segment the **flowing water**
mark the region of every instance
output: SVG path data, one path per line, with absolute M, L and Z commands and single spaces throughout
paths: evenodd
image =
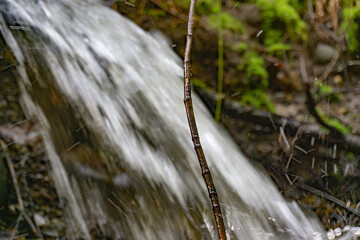
M 168 42 L 158 34 L 148 34 L 128 20 L 94 0 L 1 0 L 0 5 L 0 28 L 3 39 L 11 50 L 17 62 L 17 73 L 22 94 L 23 106 L 28 115 L 39 122 L 50 161 L 57 190 L 65 209 L 68 229 L 67 234 L 70 239 L 89 238 L 102 235 L 112 239 L 206 239 L 217 238 L 210 204 L 189 133 L 183 102 L 182 63 L 170 48 Z M 266 174 L 252 165 L 242 154 L 227 133 L 213 119 L 198 97 L 194 95 L 195 110 L 201 139 L 218 192 L 223 212 L 227 233 L 233 239 L 325 239 L 324 231 L 318 221 L 305 215 L 295 203 L 285 201 Z

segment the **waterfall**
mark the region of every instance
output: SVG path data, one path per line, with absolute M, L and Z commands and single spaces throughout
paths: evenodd
M 11 50 L 17 62 L 18 83 L 22 93 L 22 105 L 28 116 L 36 120 L 40 126 L 57 190 L 64 208 L 67 224 L 67 234 L 70 239 L 90 239 L 95 236 L 105 236 L 111 239 L 216 239 L 216 232 L 210 204 L 190 136 L 183 102 L 182 63 L 159 33 L 150 34 L 145 32 L 129 20 L 94 0 L 1 0 L 0 5 L 0 30 L 4 41 Z M 252 240 L 277 239 L 325 239 L 324 231 L 318 221 L 305 215 L 296 203 L 285 201 L 264 171 L 255 167 L 243 155 L 223 127 L 217 124 L 195 93 L 193 98 L 200 136 L 218 192 L 228 236 L 234 239 Z

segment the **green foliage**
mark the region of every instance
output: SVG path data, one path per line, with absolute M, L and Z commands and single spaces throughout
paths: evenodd
M 332 176 L 333 177 L 335 181 L 339 182 L 343 180 L 344 176 L 342 175 L 340 171 L 336 172 L 338 173 L 333 173 Z
M 210 15 L 210 25 L 215 28 L 218 29 L 216 28 L 220 27 L 224 29 L 227 29 L 235 33 L 240 33 L 240 34 L 244 32 L 244 27 L 242 23 L 237 19 L 228 13 L 224 12 L 220 12 L 220 13 Z
M 263 90 L 259 89 L 255 89 L 255 90 L 246 91 L 242 97 L 240 102 L 245 105 L 252 105 L 254 108 L 259 109 L 265 109 L 271 112 L 273 112 L 275 111 L 275 107 L 274 106 L 269 98 L 268 94 Z
M 351 132 L 351 128 L 341 123 L 338 119 L 326 117 L 324 113 L 319 109 L 317 108 L 316 110 L 319 115 L 324 121 L 324 122 L 333 127 L 340 132 L 344 134 L 347 134 Z
M 299 38 L 304 41 L 307 41 L 308 38 L 307 33 L 307 27 L 305 23 L 301 18 L 298 13 L 296 9 L 297 3 L 295 7 L 290 4 L 294 4 L 297 1 L 279 0 L 254 0 L 256 4 L 261 11 L 262 16 L 264 20 L 263 24 L 264 36 L 264 45 L 269 48 L 272 53 L 279 50 L 285 50 L 289 49 L 289 46 L 284 45 L 281 40 L 284 39 L 284 33 L 282 29 L 285 28 L 287 34 L 292 42 L 296 42 Z M 274 44 L 279 44 L 279 43 L 283 44 L 275 47 L 270 47 Z M 285 49 L 279 48 L 281 47 Z
M 216 13 L 220 13 L 221 11 L 221 6 L 220 8 L 217 2 L 219 0 L 198 0 L 197 2 L 196 0 L 196 5 L 195 10 L 196 8 L 196 13 L 200 15 L 207 14 Z M 180 8 L 189 9 L 190 3 L 192 1 L 188 0 L 175 0 L 176 5 L 182 7 Z
M 245 51 L 248 47 L 248 45 L 246 43 L 242 42 L 238 42 L 237 44 L 231 47 L 232 51 L 241 52 Z
M 281 52 L 291 50 L 291 46 L 289 44 L 279 43 L 276 43 L 272 44 L 267 47 L 267 51 L 271 54 L 276 55 L 278 53 L 283 53 Z
M 258 109 L 266 109 L 269 111 L 274 112 L 275 108 L 268 96 L 265 89 L 269 86 L 268 78 L 268 74 L 266 69 L 266 65 L 264 59 L 260 57 L 256 51 L 252 50 L 245 42 L 240 42 L 232 47 L 232 50 L 243 54 L 242 62 L 237 65 L 237 70 L 242 71 L 246 73 L 247 80 L 242 87 L 243 90 L 239 90 L 242 97 L 240 102 L 245 105 L 251 105 Z
M 166 15 L 166 12 L 164 10 L 160 9 L 145 9 L 145 12 L 152 17 L 162 17 Z
M 204 89 L 211 89 L 210 87 L 206 85 L 207 84 L 202 81 L 196 78 L 192 78 L 191 81 L 192 81 L 192 85 L 195 87 L 201 88 Z
M 355 154 L 351 152 L 347 152 L 349 153 L 346 153 L 345 157 L 349 160 L 349 159 L 352 160 L 356 161 L 357 159 L 357 158 Z
M 241 71 L 244 70 L 246 73 L 247 78 L 249 82 L 249 85 L 255 86 L 261 88 L 267 87 L 269 85 L 268 78 L 268 74 L 266 70 L 265 63 L 264 59 L 263 59 L 254 51 L 250 50 L 246 50 L 244 54 L 243 58 L 245 61 L 237 66 L 237 69 Z
M 317 80 L 315 81 L 315 85 L 319 90 L 320 94 L 325 95 L 332 93 L 334 90 L 334 88 L 332 86 L 328 85 L 325 83 L 319 80 Z
M 196 4 L 197 12 L 200 14 L 219 13 L 221 12 L 221 6 L 219 6 L 218 1 L 219 0 L 199 0 L 201 1 L 197 1 L 197 6 Z
M 331 101 L 340 101 L 340 95 L 339 93 L 333 94 L 331 94 L 332 92 L 333 93 L 335 89 L 331 86 L 319 80 L 316 80 L 315 83 L 316 88 L 317 86 L 317 90 L 315 94 L 315 99 L 318 99 L 322 97 L 323 96 L 329 95 L 329 96 L 326 98 Z
M 349 43 L 348 47 L 349 51 L 354 52 L 359 49 L 360 44 L 359 43 L 359 33 L 360 11 L 360 7 L 356 5 L 355 0 L 344 0 L 342 13 L 343 17 L 343 21 L 341 26 L 342 28 L 345 32 Z

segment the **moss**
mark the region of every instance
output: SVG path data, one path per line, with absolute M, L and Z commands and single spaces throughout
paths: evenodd
M 253 50 L 245 43 L 240 42 L 235 45 L 232 48 L 233 51 L 237 51 L 243 55 L 240 62 L 237 67 L 237 70 L 245 72 L 246 76 L 246 81 L 244 81 L 240 91 L 238 91 L 242 97 L 240 102 L 245 105 L 251 105 L 258 109 L 265 109 L 274 112 L 275 108 L 273 104 L 269 98 L 266 90 L 269 84 L 268 77 L 268 73 L 266 69 L 266 64 L 263 58 L 259 56 L 257 52 Z
M 319 115 L 324 121 L 324 122 L 333 127 L 340 132 L 344 134 L 347 134 L 351 132 L 351 127 L 346 126 L 343 124 L 338 120 L 334 118 L 330 118 L 325 116 L 325 115 L 321 110 L 317 108 L 316 110 Z
M 271 112 L 275 112 L 275 108 L 273 104 L 269 98 L 269 95 L 263 90 L 259 89 L 255 89 L 255 90 L 246 91 L 242 97 L 240 102 L 245 105 L 252 105 L 254 108 L 259 109 L 265 109 Z
M 160 9 L 145 9 L 145 11 L 149 16 L 154 17 L 162 17 L 166 15 L 166 12 L 164 10 Z
M 279 43 L 273 43 L 275 44 L 270 44 L 267 48 L 267 50 L 270 54 L 275 55 L 279 55 L 276 53 L 282 54 L 283 51 L 286 51 L 291 50 L 291 46 L 289 44 Z
M 221 8 L 218 4 L 218 0 L 199 0 L 201 1 L 197 1 L 197 6 L 196 6 L 198 10 L 197 10 L 199 14 L 219 13 L 221 12 Z
M 359 48 L 359 34 L 360 12 L 360 7 L 356 5 L 356 1 L 352 0 L 345 0 L 343 4 L 343 11 L 342 9 L 343 21 L 341 27 L 345 34 L 348 41 L 348 48 L 350 52 L 354 52 L 358 50 Z
M 315 94 L 315 99 L 318 99 L 322 97 L 322 96 L 326 96 L 329 95 L 328 97 L 326 98 L 330 101 L 340 101 L 340 97 L 341 95 L 340 93 L 332 94 L 330 94 L 333 93 L 335 89 L 331 86 L 319 80 L 316 80 L 315 83 L 316 88 L 317 86 L 317 90 Z
M 239 42 L 233 46 L 231 46 L 231 50 L 237 52 L 241 52 L 245 51 L 248 47 L 249 46 L 245 43 L 243 42 Z
M 200 80 L 196 78 L 192 78 L 192 84 L 195 88 L 196 87 L 204 89 L 210 89 L 212 88 L 207 85 L 207 84 Z
M 241 71 L 243 70 L 247 73 L 246 74 L 248 81 L 249 86 L 253 86 L 261 88 L 267 87 L 269 85 L 268 78 L 268 74 L 266 70 L 264 58 L 263 60 L 256 52 L 251 50 L 247 50 L 244 54 L 244 62 L 239 64 L 236 68 Z
M 212 26 L 214 28 L 222 27 L 223 29 L 227 29 L 235 33 L 239 33 L 240 34 L 244 32 L 244 28 L 243 24 L 239 20 L 235 18 L 231 15 L 230 14 L 225 12 L 220 12 L 222 13 L 215 14 L 211 14 L 210 17 L 210 26 Z
M 343 180 L 344 176 L 338 172 L 337 173 L 333 173 L 332 176 L 333 177 L 335 181 L 339 182 Z
M 273 50 L 271 52 L 279 51 L 276 49 L 280 47 L 284 47 L 287 51 L 288 47 L 284 45 L 279 45 L 275 47 L 270 47 L 274 44 L 282 44 L 282 39 L 285 39 L 283 35 L 287 34 L 292 42 L 295 43 L 300 39 L 306 42 L 308 38 L 307 33 L 307 27 L 305 23 L 301 18 L 295 7 L 291 4 L 294 4 L 294 1 L 282 0 L 254 0 L 255 4 L 258 6 L 261 11 L 262 16 L 264 20 L 263 24 L 264 38 L 263 42 L 265 46 Z M 287 29 L 284 33 L 283 29 Z

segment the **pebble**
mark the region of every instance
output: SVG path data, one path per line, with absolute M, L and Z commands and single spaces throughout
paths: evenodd
M 327 63 L 331 61 L 335 53 L 335 48 L 327 44 L 322 43 L 318 43 L 316 47 L 314 53 L 314 58 L 315 62 L 320 63 Z
M 333 78 L 333 83 L 338 86 L 342 86 L 343 84 L 343 79 L 341 75 L 335 75 Z
M 48 220 L 44 217 L 36 213 L 35 213 L 33 217 L 34 219 L 35 224 L 40 227 L 41 226 L 42 226 L 46 225 L 47 221 Z

